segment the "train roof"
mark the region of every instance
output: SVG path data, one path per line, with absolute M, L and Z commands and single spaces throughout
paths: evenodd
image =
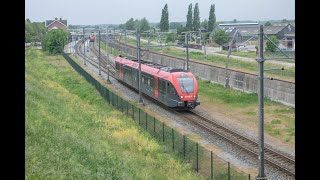
M 151 74 L 158 77 L 166 79 L 170 79 L 170 75 L 178 76 L 182 73 L 183 73 L 191 75 L 193 74 L 191 73 L 179 68 L 175 68 L 169 67 L 154 63 L 146 61 L 141 60 L 141 71 Z M 117 61 L 128 66 L 138 69 L 139 65 L 138 60 L 136 59 L 128 59 L 121 57 L 117 57 L 116 60 Z

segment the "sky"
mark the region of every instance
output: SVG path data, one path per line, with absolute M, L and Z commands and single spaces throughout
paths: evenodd
M 68 24 L 77 25 L 115 24 L 119 24 L 124 23 L 131 18 L 140 19 L 144 17 L 150 22 L 160 22 L 161 14 L 162 10 L 166 3 L 168 4 L 169 22 L 185 22 L 189 4 L 192 3 L 194 8 L 195 4 L 198 3 L 200 14 L 200 20 L 208 19 L 211 4 L 215 4 L 215 13 L 217 21 L 231 21 L 235 19 L 238 21 L 249 20 L 256 21 L 279 20 L 286 19 L 290 20 L 295 19 L 295 0 L 210 0 L 25 0 L 25 19 L 29 18 L 33 22 L 43 22 L 46 20 L 51 20 L 57 17 L 68 21 Z

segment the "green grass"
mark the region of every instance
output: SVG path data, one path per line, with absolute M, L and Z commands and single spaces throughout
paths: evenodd
M 213 84 L 203 80 L 198 79 L 199 87 L 199 98 L 201 102 L 201 106 L 209 109 L 214 107 L 218 111 L 227 114 L 232 118 L 237 119 L 242 123 L 252 127 L 258 128 L 258 98 L 256 93 L 250 94 L 242 92 L 237 90 L 229 89 L 224 88 L 224 86 L 219 84 Z M 281 140 L 281 141 L 293 144 L 295 143 L 295 109 L 270 100 L 270 99 L 265 97 L 264 106 L 264 111 L 265 133 L 266 133 Z
M 144 130 L 139 130 L 132 120 L 108 105 L 93 87 L 70 66 L 62 56 L 50 56 L 39 50 L 26 49 L 25 54 L 25 115 L 26 119 L 25 134 L 25 161 L 26 179 L 150 179 L 199 179 L 191 169 L 190 165 L 180 161 L 165 148 L 154 140 Z
M 253 58 L 253 59 L 257 58 L 256 52 L 254 51 L 250 51 L 248 52 L 231 52 L 231 55 L 242 57 Z M 264 57 L 267 58 L 284 58 L 285 56 L 280 52 L 264 52 Z M 215 53 L 224 54 L 228 55 L 228 51 L 224 50 L 220 51 Z M 286 60 L 281 60 L 285 62 L 294 63 L 295 61 L 296 60 L 291 60 L 290 59 Z M 295 55 L 291 53 L 292 54 L 288 54 L 288 53 L 286 54 L 290 57 L 294 57 Z

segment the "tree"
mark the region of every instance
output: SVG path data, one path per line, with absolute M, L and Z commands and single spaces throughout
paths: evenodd
M 189 31 L 188 30 L 186 26 L 185 26 L 184 26 L 181 25 L 177 27 L 177 34 L 179 34 L 180 36 L 181 32 Z
M 42 48 L 44 51 L 48 51 L 48 52 L 53 54 L 60 53 L 63 51 L 64 46 L 66 43 L 67 33 L 61 29 L 53 29 L 46 34 L 42 40 Z
M 271 26 L 271 24 L 268 20 L 265 24 L 265 26 Z
M 138 25 L 138 28 L 141 32 L 146 31 L 150 29 L 150 27 L 149 23 L 145 17 L 139 21 L 137 27 Z
M 227 33 L 226 34 L 225 30 L 221 29 L 216 31 L 213 33 L 213 40 L 218 44 L 221 46 L 229 41 L 229 37 Z
M 125 29 L 126 28 L 126 24 L 120 24 L 119 27 L 119 29 Z
M 201 23 L 201 27 L 204 27 L 207 31 L 208 29 L 208 20 L 206 19 L 202 22 Z
M 125 24 L 125 25 L 128 31 L 129 30 L 135 30 L 135 23 L 133 18 L 130 18 Z
M 170 22 L 169 27 L 169 29 L 178 29 L 176 28 L 180 27 L 181 23 L 177 22 Z
M 192 17 L 192 4 L 191 2 L 188 8 L 187 21 L 186 26 L 187 30 L 191 31 L 193 26 L 192 23 L 193 18 Z
M 237 20 L 235 19 L 234 18 L 233 23 L 237 23 Z
M 206 29 L 210 32 L 214 30 L 213 29 L 216 23 L 215 10 L 215 6 L 213 3 L 210 8 L 209 17 L 208 25 L 208 29 Z
M 199 12 L 200 14 L 199 10 L 198 3 L 196 3 L 194 9 L 193 25 L 193 29 L 194 31 L 198 31 L 200 27 L 200 17 Z
M 266 49 L 265 47 L 266 51 L 275 52 L 276 48 L 276 46 L 275 46 L 268 40 L 266 43 Z M 275 35 L 271 35 L 273 36 L 269 36 L 271 37 L 269 38 L 272 42 L 278 46 L 280 42 L 279 41 Z
M 168 8 L 167 3 L 162 10 L 162 13 L 160 23 L 160 31 L 169 31 L 169 21 Z
M 178 34 L 173 33 L 169 33 L 166 38 L 166 42 L 173 42 L 179 38 L 177 35 Z

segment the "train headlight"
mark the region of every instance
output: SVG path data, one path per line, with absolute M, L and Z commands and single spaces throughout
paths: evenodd
M 196 98 L 196 96 L 193 97 Z
M 183 96 L 181 96 L 179 97 L 183 98 Z

